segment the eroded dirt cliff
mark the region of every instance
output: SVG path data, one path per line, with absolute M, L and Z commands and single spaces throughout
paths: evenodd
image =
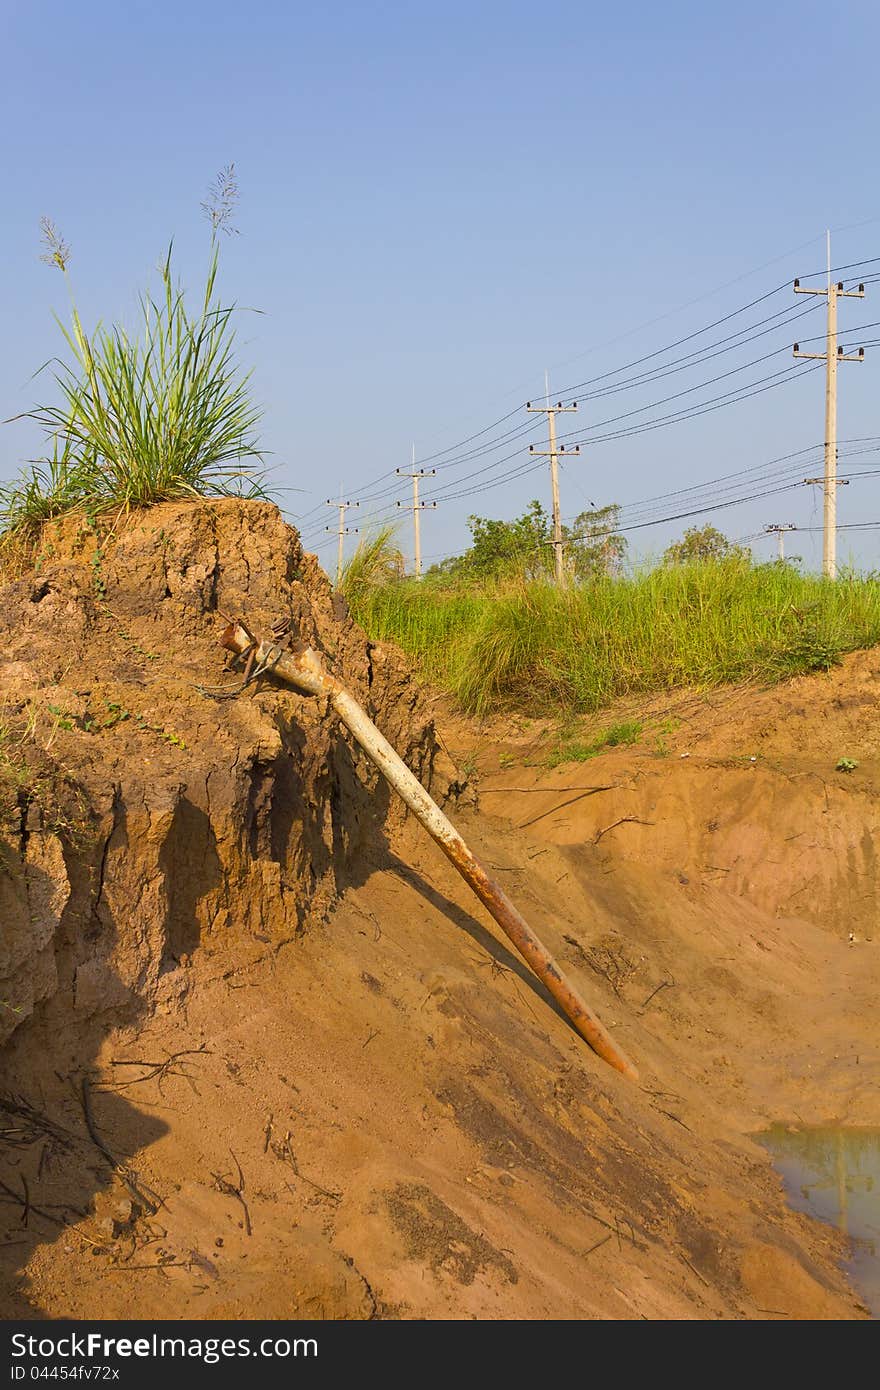
M 78 520 L 47 529 L 35 567 L 0 590 L 0 715 L 4 830 L 0 880 L 0 1040 L 10 1034 L 40 1001 L 61 1019 L 169 1006 L 188 988 L 188 966 L 196 950 L 252 949 L 255 957 L 323 916 L 345 886 L 362 879 L 383 844 L 388 820 L 399 813 L 371 765 L 317 702 L 279 690 L 219 702 L 200 693 L 199 686 L 235 687 L 219 645 L 220 611 L 244 617 L 263 633 L 280 619 L 323 654 L 422 779 L 448 792 L 452 772 L 418 692 L 399 659 L 373 647 L 351 621 L 344 602 L 275 508 L 263 502 L 230 501 L 163 506 L 127 519 L 103 534 Z

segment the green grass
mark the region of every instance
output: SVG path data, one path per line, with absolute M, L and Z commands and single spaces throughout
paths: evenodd
M 754 567 L 735 560 L 658 568 L 625 578 L 605 578 L 563 592 L 541 581 L 491 589 L 407 581 L 365 588 L 352 596 L 354 615 L 374 640 L 392 640 L 409 653 L 425 678 L 449 691 L 465 709 L 480 712 L 508 703 L 537 712 L 563 708 L 580 712 L 597 711 L 618 697 L 645 694 L 686 686 L 705 687 L 752 678 L 770 682 L 796 673 L 830 669 L 846 651 L 880 643 L 880 582 L 847 574 L 833 583 L 775 564 Z
M 215 296 L 219 254 L 214 243 L 203 294 L 191 313 L 183 290 L 175 283 L 169 253 L 160 269 L 159 293 L 141 295 L 139 331 L 133 335 L 117 325 L 87 333 L 74 303 L 69 327 L 62 326 L 69 360 L 56 362 L 57 401 L 26 413 L 45 429 L 50 456 L 25 469 L 17 480 L 0 488 L 0 545 L 7 550 L 17 543 L 34 544 L 45 522 L 75 510 L 92 516 L 146 506 L 162 501 L 234 493 L 263 496 L 263 476 L 255 431 L 261 413 L 250 397 L 249 377 L 234 360 L 234 307 L 224 307 Z M 66 247 L 52 258 L 66 274 Z
M 552 768 L 566 762 L 584 762 L 596 756 L 606 748 L 632 745 L 638 742 L 643 732 L 643 725 L 637 721 L 627 721 L 612 726 L 597 738 L 589 743 L 578 740 L 560 742 L 547 759 L 547 765 Z
M 378 586 L 392 582 L 403 574 L 404 561 L 402 553 L 396 541 L 397 527 L 390 523 L 367 532 L 361 539 L 342 571 L 340 588 L 349 603 L 356 603 L 364 594 Z
M 90 819 L 84 794 L 62 764 L 47 756 L 60 730 L 71 730 L 77 721 L 60 705 L 46 704 L 44 719 L 31 702 L 24 711 L 17 705 L 13 711 L 0 704 L 0 858 L 11 852 L 4 840 L 17 844 L 29 806 L 34 802 L 39 806 L 40 824 L 43 829 L 62 836 L 71 844 L 83 844 L 89 833 Z
M 28 769 L 20 754 L 18 743 L 13 737 L 11 729 L 0 719 L 0 834 L 20 822 L 21 814 L 20 799 L 27 785 Z

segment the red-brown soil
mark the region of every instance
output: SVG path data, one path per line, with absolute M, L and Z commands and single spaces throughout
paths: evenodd
M 857 654 L 836 671 L 774 688 L 672 698 L 637 711 L 647 730 L 638 744 L 547 770 L 548 728 L 508 716 L 480 726 L 435 704 L 432 713 L 452 757 L 438 755 L 430 707 L 392 653 L 370 649 L 271 508 L 227 502 L 214 508 L 179 508 L 104 544 L 102 592 L 95 595 L 89 546 L 62 536 L 44 568 L 4 591 L 7 721 L 24 735 L 31 777 L 0 875 L 0 995 L 9 1005 L 0 1086 L 12 1109 L 0 1115 L 0 1282 L 7 1317 L 846 1318 L 866 1315 L 840 1267 L 846 1248 L 837 1233 L 789 1210 L 767 1154 L 751 1137 L 769 1122 L 879 1124 L 875 838 L 878 813 L 880 652 Z M 641 1069 L 639 1086 L 609 1070 L 574 1034 L 434 845 L 398 813 L 327 711 L 290 691 L 267 688 L 218 705 L 192 687 L 222 682 L 217 610 L 238 606 L 263 625 L 298 602 L 297 619 L 416 768 L 449 803 L 450 814 Z M 95 732 L 84 726 L 109 704 L 125 704 L 132 717 Z M 454 764 L 472 771 L 480 800 L 458 797 Z M 235 571 L 236 555 L 262 548 L 263 562 Z M 833 770 L 844 754 L 860 764 L 851 774 Z

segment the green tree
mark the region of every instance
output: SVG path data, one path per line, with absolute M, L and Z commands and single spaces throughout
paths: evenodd
M 550 530 L 549 518 L 540 502 L 533 500 L 521 516 L 511 521 L 504 521 L 471 515 L 467 520 L 473 542 L 464 554 L 450 558 L 433 567 L 430 573 L 443 574 L 455 579 L 486 580 L 518 575 L 528 578 L 536 578 L 552 570 L 552 556 L 549 544 Z
M 566 542 L 565 557 L 567 570 L 579 580 L 587 580 L 619 571 L 626 553 L 627 541 L 619 532 L 620 508 L 619 504 L 611 504 L 602 508 L 593 508 L 578 515 L 569 527 L 563 527 L 563 535 Z
M 551 577 L 554 571 L 551 518 L 541 503 L 534 499 L 521 516 L 509 522 L 471 515 L 467 520 L 473 542 L 466 552 L 432 567 L 431 574 L 466 580 L 480 581 L 517 577 L 532 579 Z M 568 574 L 578 580 L 585 580 L 616 571 L 626 551 L 626 540 L 615 531 L 619 521 L 619 505 L 584 511 L 563 529 L 565 563 Z
M 681 540 L 670 545 L 664 553 L 664 564 L 675 565 L 732 559 L 746 560 L 749 554 L 747 549 L 732 542 L 711 524 L 707 524 L 701 527 L 694 526 L 686 530 Z

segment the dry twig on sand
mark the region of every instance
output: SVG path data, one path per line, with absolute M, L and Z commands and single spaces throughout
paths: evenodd
M 114 1067 L 138 1067 L 147 1069 L 144 1074 L 125 1081 L 104 1084 L 99 1089 L 106 1090 L 121 1090 L 152 1080 L 156 1080 L 160 1093 L 164 1096 L 163 1083 L 169 1075 L 183 1076 L 197 1096 L 198 1092 L 193 1079 L 186 1070 L 180 1059 L 214 1055 L 202 1044 L 198 1049 L 185 1049 L 169 1055 L 162 1061 L 152 1061 L 144 1059 L 113 1059 L 110 1065 Z
M 300 1180 L 310 1186 L 320 1194 L 330 1200 L 337 1202 L 342 1201 L 342 1194 L 327 1189 L 300 1172 L 296 1158 L 291 1146 L 291 1132 L 287 1131 L 284 1140 L 280 1142 L 274 1142 L 271 1146 L 272 1150 L 280 1160 L 289 1164 L 295 1176 Z
M 241 1166 L 235 1154 L 230 1150 L 231 1155 L 236 1165 L 238 1176 L 238 1186 L 235 1185 L 222 1175 L 216 1173 L 212 1173 L 216 1189 L 226 1195 L 238 1200 L 242 1208 L 244 1216 L 244 1227 L 247 1235 L 252 1236 L 252 1226 L 249 1209 L 243 1194 L 245 1186 L 245 1180 Z

